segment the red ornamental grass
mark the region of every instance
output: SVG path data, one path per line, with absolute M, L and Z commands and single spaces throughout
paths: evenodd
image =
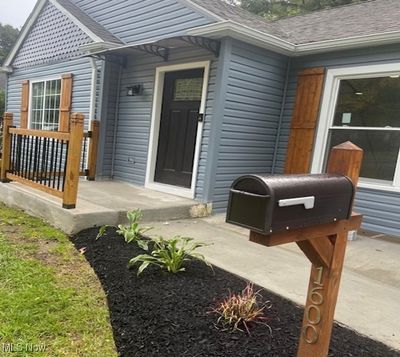
M 237 294 L 230 293 L 228 297 L 226 298 L 214 308 L 213 307 L 212 312 L 217 313 L 219 316 L 217 323 L 222 325 L 224 329 L 229 329 L 243 331 L 241 328 L 242 326 L 250 336 L 249 324 L 254 323 L 263 323 L 272 333 L 270 326 L 264 322 L 270 318 L 265 316 L 265 310 L 271 309 L 271 305 L 269 301 L 262 303 L 261 300 L 262 297 L 259 291 L 254 291 L 254 286 L 249 282 L 241 293 Z

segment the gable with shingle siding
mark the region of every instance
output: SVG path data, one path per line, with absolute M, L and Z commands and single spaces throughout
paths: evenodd
M 71 0 L 81 9 L 115 36 L 127 43 L 134 43 L 183 34 L 187 29 L 208 24 L 215 21 L 210 17 L 195 10 L 189 6 L 185 5 L 184 1 L 174 0 L 128 0 L 124 1 L 118 0 Z
M 35 66 L 47 63 L 62 61 L 69 59 L 76 58 L 84 54 L 79 50 L 80 46 L 93 42 L 84 32 L 65 15 L 58 10 L 53 4 L 48 3 L 42 11 L 33 27 L 24 42 L 12 64 L 14 68 L 23 68 Z

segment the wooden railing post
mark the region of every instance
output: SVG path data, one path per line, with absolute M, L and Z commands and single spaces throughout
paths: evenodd
M 63 208 L 68 209 L 72 209 L 76 207 L 80 169 L 81 154 L 84 128 L 84 115 L 79 113 L 75 113 L 71 115 L 70 124 L 70 138 L 67 156 L 67 164 L 66 168 L 64 189 L 63 202 Z
M 1 174 L 1 182 L 6 183 L 11 181 L 7 179 L 7 173 L 10 167 L 11 145 L 11 136 L 9 132 L 9 128 L 13 126 L 13 114 L 8 112 L 4 113 L 3 126 L 3 138 L 2 151 Z
M 91 121 L 91 125 L 90 132 L 91 130 L 90 143 L 88 161 L 88 172 L 87 179 L 90 181 L 94 181 L 96 176 L 97 156 L 98 150 L 100 122 L 97 120 L 93 120 Z
M 329 235 L 329 236 L 297 243 L 312 263 L 309 285 L 303 320 L 303 325 L 297 357 L 326 357 L 328 354 L 331 336 L 336 305 L 346 249 L 349 226 L 338 233 Z M 351 179 L 355 187 L 357 186 L 363 155 L 363 150 L 350 142 L 346 142 L 333 148 L 330 155 L 326 173 L 344 175 Z M 321 264 L 321 259 L 312 259 L 317 255 L 322 257 L 322 252 L 327 258 L 327 264 Z M 320 248 L 316 247 L 317 242 Z M 320 243 L 324 243 L 324 248 Z

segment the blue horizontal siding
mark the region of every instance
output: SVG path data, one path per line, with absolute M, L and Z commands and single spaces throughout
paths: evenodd
M 45 65 L 30 68 L 16 69 L 9 77 L 7 89 L 7 104 L 6 102 L 7 111 L 14 113 L 15 122 L 19 123 L 20 116 L 22 81 L 27 80 L 39 80 L 57 77 L 61 78 L 62 74 L 73 73 L 72 106 L 72 112 L 79 112 L 85 114 L 85 123 L 87 128 L 89 117 L 91 82 L 91 67 L 88 58 L 69 61 Z
M 272 169 L 272 164 L 285 81 L 287 61 L 285 57 L 238 41 L 233 41 L 228 67 L 224 100 L 223 107 L 223 120 L 219 137 L 219 144 L 217 152 L 217 162 L 212 198 L 214 211 L 219 212 L 225 210 L 227 204 L 229 189 L 233 181 L 240 175 L 254 173 L 270 173 Z
M 200 200 L 204 199 L 204 180 L 209 138 L 214 95 L 217 60 L 206 51 L 198 48 L 173 50 L 170 60 L 167 64 L 155 56 L 143 55 L 129 58 L 127 67 L 123 70 L 121 80 L 118 123 L 115 155 L 114 178 L 144 186 L 145 181 L 151 120 L 153 96 L 156 68 L 165 65 L 211 60 L 211 65 L 204 124 L 196 190 L 196 198 Z M 130 97 L 125 95 L 126 87 L 135 83 L 143 83 L 144 91 L 142 96 Z M 106 167 L 109 167 L 112 153 L 112 139 L 109 133 L 105 153 Z M 113 130 L 115 107 L 111 102 L 109 109 L 109 131 Z
M 359 188 L 357 194 L 355 205 L 355 211 L 363 214 L 364 216 L 362 227 L 365 229 L 392 235 L 400 237 L 400 193 L 398 192 L 383 191 L 363 188 Z
M 187 29 L 208 24 L 213 20 L 185 6 L 180 2 L 176 0 L 127 0 L 123 1 L 119 0 L 72 0 L 96 21 L 102 25 L 113 34 L 126 43 L 142 42 L 151 39 L 168 37 L 181 34 Z
M 376 47 L 309 56 L 298 58 L 293 60 L 288 86 L 287 99 L 285 103 L 285 107 L 282 130 L 277 155 L 277 160 L 276 173 L 283 172 L 286 154 L 292 116 L 295 100 L 297 81 L 297 75 L 299 71 L 305 68 L 315 67 L 336 68 L 387 63 L 400 63 L 400 48 L 397 46 L 388 46 Z M 400 192 L 390 192 L 379 190 L 369 190 L 360 188 L 356 198 L 356 210 L 364 215 L 363 228 L 374 231 L 400 236 Z

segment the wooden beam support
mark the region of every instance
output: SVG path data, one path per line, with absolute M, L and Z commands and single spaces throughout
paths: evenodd
M 7 173 L 10 167 L 11 151 L 11 137 L 9 131 L 13 124 L 13 113 L 5 112 L 3 119 L 3 140 L 2 156 L 1 173 L 1 182 L 6 183 L 10 181 L 7 177 Z
M 75 113 L 71 115 L 70 128 L 70 139 L 68 148 L 67 161 L 64 189 L 63 204 L 63 208 L 72 209 L 76 207 L 80 169 L 84 124 L 84 114 Z
M 333 249 L 334 247 L 331 241 L 328 237 L 321 237 L 321 238 L 310 240 L 300 241 L 296 243 L 313 265 L 320 266 L 329 267 L 331 264 L 333 253 Z
M 290 231 L 275 233 L 269 235 L 265 235 L 251 231 L 250 234 L 250 241 L 259 244 L 270 247 L 295 242 L 317 239 L 335 234 L 339 234 L 347 231 L 356 230 L 360 227 L 362 219 L 362 215 L 355 213 L 354 212 L 349 221 L 346 220 L 324 224 L 316 226 L 303 228 Z
M 98 149 L 99 143 L 100 125 L 100 121 L 96 120 L 92 120 L 91 123 L 91 133 L 89 150 L 88 161 L 88 168 L 89 172 L 87 178 L 90 181 L 94 181 L 96 176 L 97 158 Z
M 350 225 L 341 232 L 337 232 L 325 238 L 323 243 L 316 247 L 314 242 L 320 242 L 320 240 L 315 239 L 306 244 L 298 243 L 309 258 L 313 262 L 311 270 L 307 299 L 304 312 L 302 331 L 300 339 L 297 357 L 326 357 L 328 354 L 341 276 L 343 267 L 349 229 Z M 349 177 L 355 186 L 357 185 L 363 154 L 362 150 L 350 142 L 347 142 L 332 149 L 327 168 L 327 173 L 341 174 Z M 331 254 L 331 260 L 326 267 L 326 258 Z M 332 251 L 327 242 L 327 241 L 331 243 Z
M 39 183 L 24 178 L 13 174 L 7 174 L 7 178 L 12 181 L 20 183 L 24 185 L 41 191 L 50 194 L 59 198 L 63 198 L 63 192 L 57 190 L 50 187 L 48 187 Z
M 70 138 L 70 134 L 65 132 L 59 132 L 44 130 L 22 129 L 24 128 L 10 128 L 9 133 L 14 134 L 26 136 L 30 136 L 44 138 L 51 138 L 59 140 L 68 141 Z

